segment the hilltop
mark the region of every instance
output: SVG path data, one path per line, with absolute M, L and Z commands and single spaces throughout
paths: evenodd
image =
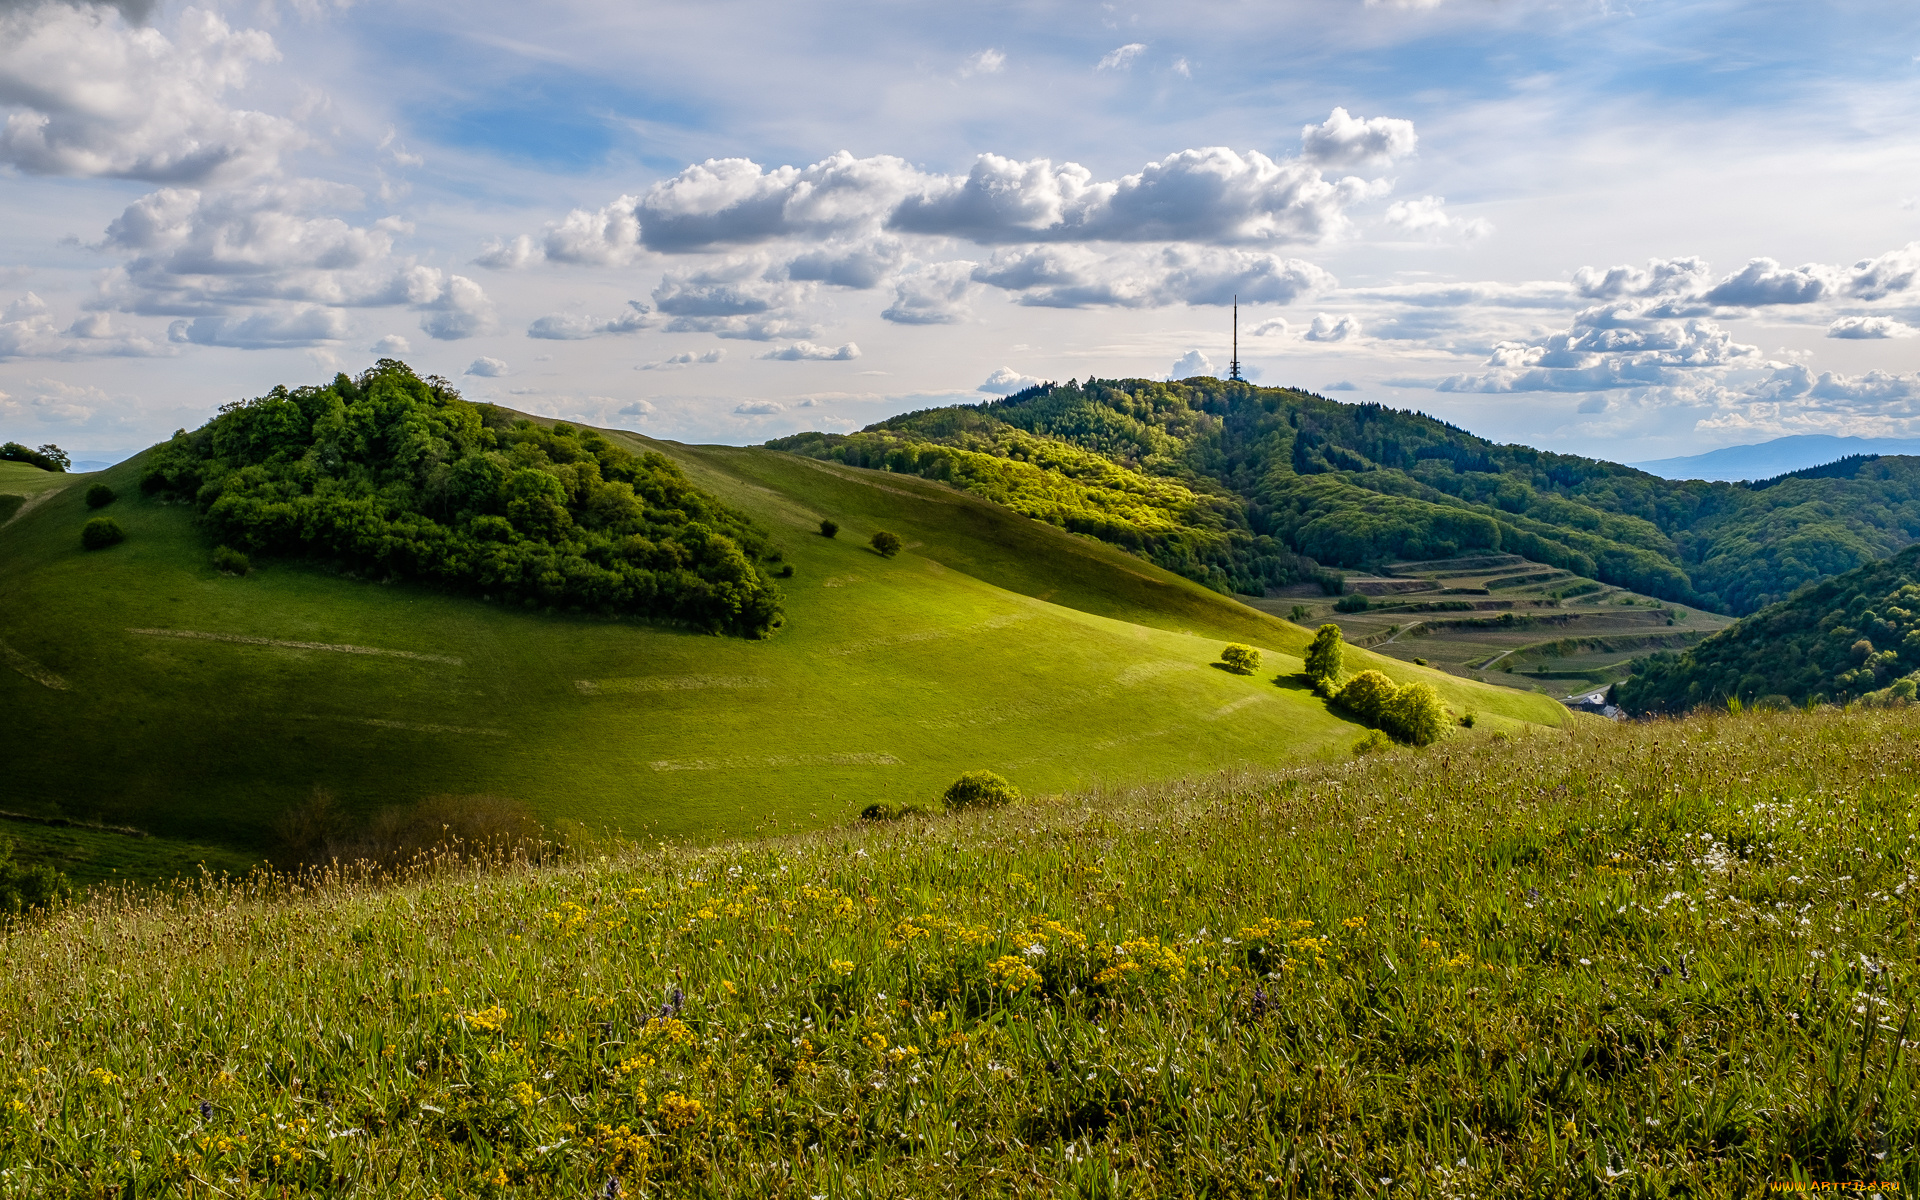
M 1201 377 L 1178 382 L 1098 379 L 1036 386 L 1002 400 L 905 414 L 851 435 L 804 434 L 768 443 L 789 452 L 947 480 L 1053 523 L 1132 548 L 1164 567 L 1219 589 L 1256 595 L 1315 577 L 1323 567 L 1369 569 L 1392 562 L 1501 552 L 1664 601 L 1740 616 L 1788 596 L 1795 588 L 1897 552 L 1920 526 L 1920 458 L 1862 458 L 1747 485 L 1671 481 L 1618 464 L 1489 441 L 1423 414 L 1331 401 L 1308 393 Z
M 298 553 L 256 552 L 245 576 L 216 566 L 217 532 L 198 492 L 141 488 L 166 446 L 55 491 L 0 529 L 1 703 L 14 749 L 0 785 L 0 811 L 88 820 L 263 853 L 284 849 L 290 815 L 362 824 L 376 811 L 448 795 L 516 809 L 551 827 L 568 821 L 650 837 L 703 838 L 843 824 L 873 801 L 929 803 L 962 770 L 992 768 L 1033 794 L 1347 756 L 1364 729 L 1294 679 L 1309 632 L 1117 549 L 932 481 L 752 448 L 683 446 L 611 429 L 560 435 L 554 422 L 531 421 L 552 435 L 668 460 L 689 486 L 762 532 L 785 623 L 763 639 L 712 636 L 682 622 L 531 606 L 467 586 Z M 1461 740 L 1569 719 L 1556 704 L 1355 650 L 1351 669 L 1378 666 L 1399 681 L 1430 680 L 1457 714 L 1477 717 Z M 1227 641 L 1262 649 L 1264 668 L 1249 677 L 1214 666 Z M 120 525 L 124 543 L 85 551 L 79 530 L 96 511 Z M 884 528 L 905 546 L 885 559 L 865 543 Z M 83 494 L 100 481 L 119 498 L 91 511 Z

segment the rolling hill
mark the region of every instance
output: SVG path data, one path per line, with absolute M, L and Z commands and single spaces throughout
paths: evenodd
M 1656 654 L 1638 665 L 1635 675 L 1619 686 L 1620 701 L 1630 712 L 1679 714 L 1703 706 L 1763 702 L 1779 705 L 1865 700 L 1868 704 L 1913 701 L 1920 678 L 1920 546 L 1819 583 L 1742 620 L 1685 651 Z
M 283 814 L 323 791 L 354 815 L 435 795 L 507 797 L 548 822 L 569 819 L 651 836 L 700 838 L 840 823 L 874 800 L 929 802 L 961 770 L 991 767 L 1030 792 L 1185 776 L 1241 764 L 1272 765 L 1347 753 L 1360 730 L 1292 680 L 1308 632 L 1118 550 L 931 481 L 752 448 L 682 446 L 606 429 L 609 442 L 669 457 L 692 482 L 767 529 L 795 574 L 781 580 L 786 626 L 764 640 L 714 636 L 671 625 L 547 611 L 285 559 L 264 558 L 243 578 L 217 572 L 192 505 L 140 490 L 153 451 L 95 475 L 121 496 L 106 509 L 128 536 L 107 550 L 83 551 L 78 531 L 90 514 L 73 477 L 0 528 L 0 701 L 12 750 L 0 786 L 0 810 L 122 823 L 165 836 L 266 851 Z M 1433 682 L 1455 709 L 1477 713 L 1477 733 L 1568 719 L 1554 703 L 1355 652 L 1356 664 Z M 1264 648 L 1267 669 L 1250 678 L 1211 665 L 1228 639 Z M 897 558 L 882 558 L 864 544 L 881 527 L 905 540 Z M 839 522 L 837 539 L 817 532 L 823 517 Z
M 1423 414 L 1330 401 L 1308 393 L 1201 377 L 1178 382 L 1098 379 L 1036 386 L 1002 400 L 902 415 L 852 435 L 802 434 L 768 444 L 793 453 L 946 480 L 1047 521 L 1119 544 L 1215 589 L 1256 594 L 1311 578 L 1328 566 L 1370 570 L 1388 562 L 1503 553 L 1652 597 L 1734 615 L 1754 612 L 1801 586 L 1897 552 L 1920 532 L 1920 458 L 1853 458 L 1749 484 L 1674 482 L 1618 464 L 1491 442 Z

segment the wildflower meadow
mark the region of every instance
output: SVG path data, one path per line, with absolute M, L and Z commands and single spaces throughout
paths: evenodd
M 1345 763 L 1031 800 L 1009 807 L 710 846 L 606 844 L 543 861 L 447 859 L 398 883 L 343 869 L 303 878 L 204 879 L 158 892 L 102 891 L 6 932 L 0 999 L 0 1196 L 773 1196 L 1721 1196 L 1812 1180 L 1920 1187 L 1914 1081 L 1920 750 L 1907 709 L 1705 717 L 1388 750 Z

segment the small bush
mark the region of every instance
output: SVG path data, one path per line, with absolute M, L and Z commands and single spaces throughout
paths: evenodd
M 1296 624 L 1301 623 L 1310 615 L 1310 610 L 1306 605 L 1294 604 L 1289 611 L 1289 619 Z
M 777 577 L 782 578 L 791 578 L 794 574 L 794 565 L 789 563 L 784 565 L 781 570 L 777 573 Z
M 834 521 L 823 519 L 819 524 L 819 529 L 822 536 L 830 539 L 835 538 L 840 528 Z
M 884 802 L 877 802 L 864 807 L 859 814 L 859 820 L 867 822 L 882 822 L 896 820 L 900 815 L 899 811 L 892 806 Z
M 94 483 L 85 494 L 86 505 L 91 509 L 96 509 L 104 507 L 112 503 L 117 497 L 115 492 L 108 486 L 103 483 Z
M 1220 661 L 1236 674 L 1251 674 L 1261 665 L 1261 654 L 1259 650 L 1243 644 L 1233 643 L 1226 646 L 1220 653 Z
M 15 845 L 12 839 L 0 839 L 0 914 L 16 917 L 35 910 L 50 910 L 72 896 L 71 884 L 63 873 L 45 864 L 29 866 L 13 859 Z
M 1392 744 L 1391 740 L 1379 730 L 1375 729 L 1369 731 L 1354 743 L 1353 750 L 1354 755 L 1361 756 L 1390 748 Z
M 874 534 L 870 540 L 871 547 L 883 557 L 890 558 L 897 554 L 902 547 L 901 539 L 890 532 L 882 530 Z
M 1417 657 L 1413 660 L 1416 665 L 1425 667 L 1430 665 L 1427 659 L 1423 657 Z
M 250 572 L 250 561 L 245 554 L 226 545 L 220 545 L 213 551 L 212 561 L 216 569 L 225 574 L 244 576 Z
M 1469 711 L 1461 717 L 1460 722 L 1462 727 L 1471 729 L 1475 727 L 1477 717 L 1473 712 Z
M 1355 592 L 1344 596 L 1333 605 L 1336 612 L 1349 613 L 1364 611 L 1370 607 L 1370 600 L 1365 594 Z
M 1431 745 L 1442 737 L 1450 723 L 1448 713 L 1436 690 L 1427 682 L 1415 682 L 1399 689 L 1388 703 L 1380 722 L 1393 736 L 1417 746 Z
M 1305 672 L 1318 688 L 1322 683 L 1337 684 L 1342 671 L 1343 661 L 1343 639 L 1338 626 L 1330 623 L 1321 625 L 1305 657 Z
M 97 550 L 109 547 L 125 540 L 124 533 L 114 520 L 106 517 L 97 517 L 88 521 L 82 529 L 82 546 L 88 550 Z
M 968 809 L 1000 807 L 1021 799 L 1020 793 L 1011 782 L 991 771 L 978 770 L 964 773 L 949 786 L 943 795 L 943 803 L 950 812 Z
M 1380 723 L 1389 706 L 1400 690 L 1389 677 L 1378 671 L 1368 670 L 1357 675 L 1340 689 L 1337 695 L 1337 702 L 1356 716 L 1370 723 Z

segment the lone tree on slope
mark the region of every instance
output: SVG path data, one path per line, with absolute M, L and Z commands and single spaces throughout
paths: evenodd
M 1261 654 L 1259 650 L 1243 644 L 1233 643 L 1228 645 L 1220 652 L 1220 661 L 1235 673 L 1250 674 L 1260 666 Z
M 1337 684 L 1343 668 L 1343 640 L 1339 626 L 1330 623 L 1321 625 L 1305 656 L 1305 672 L 1316 688 Z
M 874 534 L 870 540 L 871 547 L 884 557 L 890 558 L 897 554 L 902 547 L 902 543 L 898 536 L 890 532 L 882 530 Z

